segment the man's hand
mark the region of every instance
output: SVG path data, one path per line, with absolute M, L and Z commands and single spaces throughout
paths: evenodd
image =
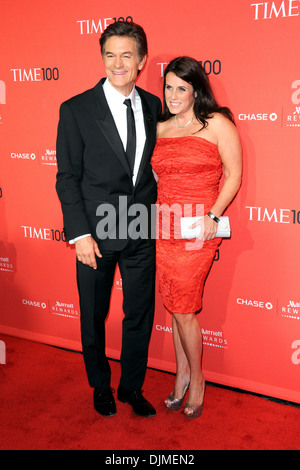
M 93 268 L 93 269 L 97 269 L 96 255 L 100 258 L 102 257 L 97 244 L 91 236 L 87 236 L 75 242 L 75 247 L 77 259 L 84 264 L 89 266 Z

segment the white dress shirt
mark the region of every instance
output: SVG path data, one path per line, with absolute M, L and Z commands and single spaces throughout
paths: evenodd
M 124 103 L 125 98 L 131 99 L 133 112 L 134 114 L 136 129 L 136 151 L 134 168 L 132 180 L 134 186 L 137 176 L 145 144 L 146 137 L 144 121 L 141 99 L 134 85 L 132 91 L 128 97 L 126 97 L 115 89 L 110 83 L 108 79 L 106 79 L 103 85 L 103 90 L 109 107 L 114 119 L 116 126 L 124 147 L 126 151 L 127 137 L 127 107 Z M 74 244 L 74 242 L 91 234 L 86 234 L 69 241 L 70 244 Z

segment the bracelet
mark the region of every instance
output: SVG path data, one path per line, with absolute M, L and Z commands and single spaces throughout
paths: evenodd
M 207 214 L 208 216 L 216 222 L 218 222 L 216 223 L 220 222 L 220 219 L 213 214 L 213 213 L 209 211 Z

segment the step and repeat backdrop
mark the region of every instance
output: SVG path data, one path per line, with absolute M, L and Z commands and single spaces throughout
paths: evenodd
M 45 0 L 1 1 L 0 27 L 1 45 L 0 80 L 0 310 L 0 335 L 12 335 L 80 351 L 80 315 L 76 281 L 74 248 L 65 242 L 60 205 L 55 191 L 56 165 L 56 135 L 60 102 L 93 86 L 105 75 L 98 40 L 107 25 L 117 20 L 134 21 L 142 25 L 148 35 L 149 55 L 145 69 L 139 77 L 137 84 L 162 98 L 163 73 L 168 62 L 176 56 L 189 55 L 201 61 L 210 79 L 218 101 L 232 110 L 241 136 L 244 152 L 244 172 L 241 190 L 226 213 L 231 218 L 232 238 L 221 243 L 205 286 L 202 312 L 198 317 L 203 333 L 204 348 L 203 363 L 206 379 L 221 384 L 300 403 L 300 298 L 299 277 L 300 255 L 299 245 L 300 223 L 299 173 L 300 125 L 300 69 L 299 54 L 300 2 L 296 0 L 257 1 L 253 0 L 191 0 L 185 4 L 175 0 L 153 1 Z M 155 319 L 149 354 L 149 366 L 171 372 L 176 371 L 172 340 L 171 317 L 164 309 L 157 289 Z M 118 359 L 121 345 L 122 299 L 122 280 L 117 270 L 107 329 L 107 352 L 110 357 Z

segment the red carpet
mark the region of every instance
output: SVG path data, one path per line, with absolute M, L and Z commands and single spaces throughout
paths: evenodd
M 87 383 L 82 357 L 80 353 L 71 352 L 21 339 L 1 335 L 0 339 L 6 342 L 6 364 L 0 366 L 0 450 L 167 450 L 171 451 L 190 450 L 298 450 L 300 446 L 300 407 L 275 402 L 257 396 L 207 384 L 204 410 L 201 418 L 189 421 L 184 417 L 182 412 L 168 412 L 163 405 L 163 398 L 167 396 L 172 389 L 174 378 L 172 374 L 149 369 L 144 386 L 145 396 L 157 408 L 157 416 L 149 419 L 137 417 L 133 413 L 130 406 L 117 401 L 118 414 L 110 418 L 103 418 L 94 411 L 92 399 L 92 392 Z M 117 389 L 120 372 L 119 362 L 111 361 L 113 382 L 112 386 Z

